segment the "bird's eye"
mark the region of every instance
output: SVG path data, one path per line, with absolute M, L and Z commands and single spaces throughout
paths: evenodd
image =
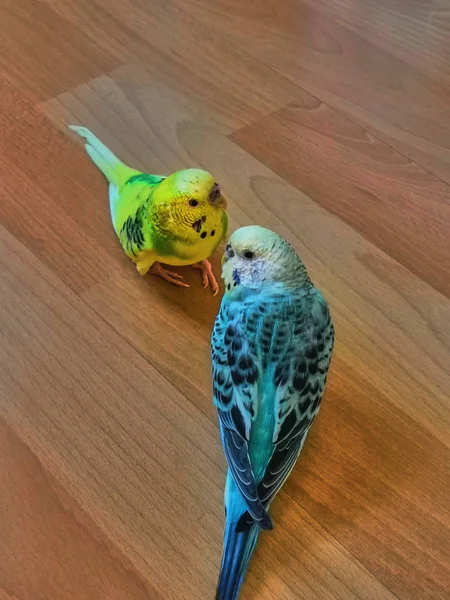
M 190 199 L 192 200 L 189 200 L 189 205 L 192 207 L 196 207 L 198 205 L 198 201 L 194 199 Z
M 249 260 L 253 259 L 254 257 L 254 252 L 250 251 L 251 250 L 246 250 L 244 253 L 244 257 Z

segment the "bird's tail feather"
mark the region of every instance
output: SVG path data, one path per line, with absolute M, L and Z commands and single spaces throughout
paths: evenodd
M 227 520 L 224 538 L 224 547 L 221 567 L 216 594 L 216 600 L 237 600 L 252 555 L 261 529 L 258 525 L 255 524 L 245 531 L 239 532 L 236 531 L 236 521 Z
M 237 527 L 240 520 L 246 512 L 247 507 L 235 483 L 230 471 L 228 470 L 225 489 L 225 511 L 226 515 L 221 568 L 216 593 L 216 600 L 237 600 L 252 555 L 256 545 L 261 528 L 258 524 L 254 523 L 242 530 Z
M 139 173 L 139 172 L 127 166 L 93 134 L 90 130 L 85 127 L 71 125 L 69 128 L 85 139 L 87 143 L 85 146 L 87 152 L 95 164 L 103 173 L 109 182 L 116 186 L 121 187 L 130 177 Z

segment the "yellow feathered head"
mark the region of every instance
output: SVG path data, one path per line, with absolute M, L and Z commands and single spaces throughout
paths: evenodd
M 201 232 L 208 221 L 211 227 L 218 227 L 227 206 L 227 202 L 214 178 L 209 172 L 198 169 L 186 169 L 174 173 L 162 181 L 156 188 L 152 197 L 152 208 L 165 216 L 169 227 L 178 226 L 188 238 L 193 238 Z

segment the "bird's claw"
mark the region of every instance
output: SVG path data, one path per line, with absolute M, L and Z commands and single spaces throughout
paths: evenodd
M 166 270 L 166 272 L 169 276 L 178 280 L 181 279 L 183 279 L 183 276 L 178 273 Z
M 204 260 L 191 266 L 194 268 L 200 269 L 202 272 L 202 278 L 203 288 L 206 289 L 210 285 L 213 292 L 213 296 L 216 296 L 219 290 L 219 286 L 215 277 L 213 273 L 211 264 L 208 260 Z
M 175 272 L 169 271 L 163 268 L 160 263 L 154 263 L 151 268 L 150 271 L 151 274 L 156 275 L 169 282 L 179 287 L 184 287 L 188 288 L 191 286 L 179 280 L 184 278 L 179 274 Z

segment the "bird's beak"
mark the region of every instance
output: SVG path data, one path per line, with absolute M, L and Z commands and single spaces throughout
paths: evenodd
M 221 260 L 221 265 L 222 265 L 226 262 L 228 258 L 226 254 L 227 253 L 223 253 Z
M 225 210 L 227 207 L 227 202 L 224 196 L 222 194 L 217 201 L 215 201 L 213 205 L 218 208 L 221 208 Z
M 226 209 L 227 205 L 226 199 L 224 197 L 221 192 L 220 186 L 216 183 L 214 183 L 209 194 L 209 201 L 213 207 L 219 208 Z

